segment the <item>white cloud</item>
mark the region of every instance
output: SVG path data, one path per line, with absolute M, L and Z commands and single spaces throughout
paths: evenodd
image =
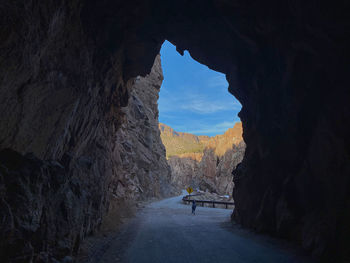
M 235 102 L 233 98 L 227 98 L 224 100 L 217 100 L 198 95 L 196 96 L 190 95 L 186 98 L 183 98 L 181 102 L 178 104 L 180 109 L 189 111 L 200 114 L 208 114 L 231 110 L 235 109 L 239 109 L 242 107 L 238 104 L 240 103 Z
M 227 99 L 222 101 L 216 100 L 211 100 L 207 98 L 200 98 L 202 97 L 194 98 L 180 98 L 168 97 L 162 96 L 162 103 L 159 103 L 159 108 L 160 112 L 178 112 L 179 110 L 192 112 L 199 114 L 209 114 L 216 113 L 224 111 L 239 110 L 241 107 L 241 105 L 233 100 L 233 98 Z
M 181 109 L 190 111 L 201 114 L 206 114 L 220 112 L 220 111 L 232 109 L 232 104 L 231 106 L 219 103 L 206 100 L 198 99 L 193 99 L 195 100 L 188 101 L 188 102 L 181 105 Z
M 219 123 L 215 125 L 215 127 L 220 128 L 222 128 L 226 130 L 226 129 L 234 127 L 233 126 L 234 122 L 225 121 L 220 123 Z
M 189 131 L 187 132 L 200 135 L 203 134 L 222 134 L 228 129 L 233 127 L 234 126 L 234 122 L 230 122 L 227 121 L 219 123 L 212 125 L 199 125 L 201 126 L 197 128 L 199 129 Z

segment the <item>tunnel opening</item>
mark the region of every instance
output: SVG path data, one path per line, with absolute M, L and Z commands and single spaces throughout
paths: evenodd
M 137 75 L 145 76 L 149 73 L 164 39 L 170 39 L 180 53 L 188 49 L 194 59 L 213 69 L 226 74 L 230 90 L 242 104 L 241 118 L 247 147 L 244 160 L 235 172 L 234 198 L 237 206 L 233 217 L 238 223 L 255 230 L 283 237 L 297 242 L 316 257 L 328 260 L 333 257 L 349 259 L 349 220 L 350 216 L 349 145 L 350 123 L 348 65 L 350 54 L 348 4 L 344 2 L 331 4 L 297 1 L 287 4 L 276 1 L 261 3 L 250 1 L 178 1 L 173 3 L 166 1 L 87 1 L 68 3 L 8 2 L 0 7 L 1 21 L 9 27 L 0 27 L 1 49 L 0 71 L 1 77 L 0 103 L 1 191 L 2 222 L 7 224 L 1 230 L 8 239 L 1 240 L 1 250 L 9 259 L 21 250 L 21 257 L 31 259 L 35 256 L 62 258 L 73 251 L 72 243 L 97 230 L 113 196 L 119 193 L 128 193 L 126 182 L 140 181 L 134 172 L 130 178 L 117 167 L 128 167 L 131 154 L 120 154 L 120 149 L 131 152 L 130 142 L 115 135 L 124 123 L 126 113 L 122 110 L 128 103 L 130 87 Z M 153 177 L 148 161 L 142 158 L 144 187 L 131 183 L 132 191 L 150 195 L 162 192 L 158 177 Z M 140 139 L 142 145 L 149 145 L 150 139 Z M 141 138 L 151 138 L 149 132 Z
M 164 78 L 159 94 L 158 105 L 159 109 L 160 135 L 166 150 L 167 161 L 171 170 L 171 183 L 182 190 L 189 188 L 194 189 L 197 200 L 213 199 L 219 201 L 232 201 L 233 180 L 232 171 L 243 158 L 245 146 L 242 136 L 242 125 L 237 115 L 241 108 L 239 103 L 228 91 L 228 84 L 223 74 L 211 70 L 193 60 L 187 50 L 181 55 L 176 51 L 176 47 L 166 40 L 160 49 L 162 67 Z

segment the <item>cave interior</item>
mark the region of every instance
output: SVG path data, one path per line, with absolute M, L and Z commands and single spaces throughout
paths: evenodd
M 0 241 L 0 254 L 5 255 L 9 261 L 14 258 L 28 260 L 37 255 L 52 255 L 58 259 L 77 252 L 84 236 L 96 232 L 111 202 L 108 188 L 114 176 L 115 132 L 124 120 L 121 108 L 127 106 L 131 81 L 139 75 L 144 76 L 149 73 L 165 39 L 173 43 L 180 55 L 187 49 L 195 60 L 216 71 L 224 73 L 229 84 L 229 90 L 243 106 L 239 115 L 243 124 L 243 137 L 247 147 L 243 162 L 234 172 L 234 198 L 236 205 L 232 218 L 244 227 L 290 240 L 298 244 L 315 257 L 328 262 L 330 258 L 349 259 L 350 235 L 350 102 L 349 76 L 350 42 L 349 2 L 326 3 L 319 1 L 276 1 L 185 0 L 173 1 L 147 0 L 113 1 L 73 0 L 40 2 L 19 0 L 0 3 L 0 32 L 0 120 L 0 205 L 2 213 L 0 231 L 7 238 Z

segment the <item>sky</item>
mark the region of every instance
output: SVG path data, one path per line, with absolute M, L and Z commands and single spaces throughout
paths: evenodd
M 192 133 L 198 135 L 203 135 L 214 136 L 218 134 L 223 134 L 228 128 L 232 128 L 235 122 L 240 121 L 237 115 L 241 108 L 241 104 L 228 91 L 228 84 L 224 74 L 214 71 L 192 59 L 189 53 L 186 50 L 183 57 L 176 51 L 176 47 L 166 40 L 161 49 L 161 60 L 164 78 L 160 91 L 158 103 L 159 107 L 159 121 L 172 127 L 175 131 Z

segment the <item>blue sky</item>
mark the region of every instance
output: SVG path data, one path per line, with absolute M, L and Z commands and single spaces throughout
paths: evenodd
M 227 91 L 228 85 L 224 74 L 211 70 L 206 66 L 199 63 L 192 59 L 187 50 L 182 57 L 176 50 L 175 46 L 166 40 L 161 49 L 161 61 L 163 70 L 164 80 L 160 91 L 158 103 L 159 105 L 159 121 L 172 127 L 176 131 L 192 133 L 198 135 L 207 135 L 212 136 L 223 133 L 229 128 L 233 127 L 235 122 L 240 121 L 237 115 L 241 108 L 241 104 Z

